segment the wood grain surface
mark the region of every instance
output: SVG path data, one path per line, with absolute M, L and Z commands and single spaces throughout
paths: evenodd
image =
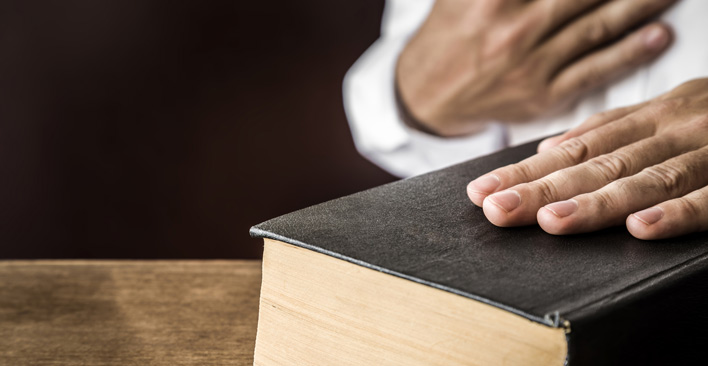
M 252 365 L 257 322 L 261 261 L 0 261 L 0 365 Z

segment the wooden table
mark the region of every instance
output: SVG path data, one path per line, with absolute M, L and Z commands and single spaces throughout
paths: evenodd
M 250 365 L 253 361 L 261 271 L 261 261 L 0 261 L 0 365 L 210 365 Z

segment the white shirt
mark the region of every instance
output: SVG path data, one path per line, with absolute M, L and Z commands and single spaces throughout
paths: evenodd
M 523 143 L 566 130 L 581 123 L 592 114 L 605 110 L 638 103 L 666 92 L 688 80 L 708 76 L 708 22 L 704 17 L 708 16 L 708 0 L 682 0 L 661 16 L 662 20 L 672 26 L 675 36 L 674 42 L 667 52 L 654 62 L 636 70 L 623 79 L 586 97 L 571 110 L 557 117 L 540 119 L 520 124 L 488 123 L 479 133 L 459 138 L 441 138 L 429 135 L 410 128 L 401 121 L 397 113 L 394 95 L 394 71 L 398 54 L 426 18 L 433 4 L 433 0 L 387 0 L 382 23 L 381 37 L 359 58 L 346 75 L 343 87 L 345 108 L 354 140 L 360 153 L 381 167 L 398 176 L 405 177 L 420 174 L 493 152 L 502 148 Z

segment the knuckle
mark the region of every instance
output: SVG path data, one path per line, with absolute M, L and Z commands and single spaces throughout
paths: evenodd
M 533 191 L 538 193 L 544 202 L 549 203 L 557 201 L 559 198 L 559 191 L 557 186 L 552 180 L 548 179 L 543 179 L 532 182 L 530 185 Z
M 548 24 L 555 24 L 567 22 L 573 18 L 572 12 L 569 13 L 568 2 L 562 0 L 560 1 L 554 1 L 540 2 L 543 5 L 542 10 Z M 578 8 L 587 9 L 596 4 L 597 0 L 574 0 L 574 2 Z
M 631 178 L 621 178 L 623 179 L 618 179 L 611 182 L 607 185 L 610 189 L 616 192 L 622 192 L 633 191 L 635 187 L 636 189 L 636 184 L 633 184 Z
M 524 41 L 527 39 L 529 32 L 527 28 L 524 24 L 502 24 L 495 28 L 494 32 L 490 32 L 485 46 L 483 49 L 483 54 L 485 58 L 505 59 L 516 59 L 523 49 Z
M 704 189 L 702 189 L 697 191 L 692 195 L 694 195 L 696 199 L 691 201 L 696 207 L 701 209 L 704 210 L 708 208 L 708 192 Z
M 520 163 L 516 163 L 508 166 L 511 176 L 517 177 L 522 181 L 529 181 L 533 180 L 534 175 L 529 164 Z
M 608 39 L 614 34 L 607 20 L 600 18 L 587 24 L 584 30 L 583 35 L 585 42 L 594 45 L 605 42 Z
M 705 189 L 701 189 L 693 194 L 694 198 L 692 199 L 684 198 L 685 201 L 689 201 L 685 204 L 691 207 L 687 209 L 689 210 L 691 217 L 698 218 L 695 222 L 696 226 L 696 231 L 704 231 L 708 230 L 708 220 L 705 218 L 708 217 L 708 193 Z
M 684 217 L 691 218 L 700 218 L 705 215 L 704 208 L 697 202 L 700 200 L 696 200 L 684 197 L 680 197 L 675 202 L 677 207 Z M 697 224 L 701 224 L 695 221 L 701 221 L 699 220 L 691 220 Z
M 538 89 L 532 87 L 532 82 L 534 79 L 532 67 L 531 68 L 528 63 L 514 68 L 508 71 L 506 75 L 503 76 L 503 84 L 514 86 L 517 90 L 518 95 L 522 95 L 524 100 L 530 99 L 531 95 L 530 90 Z
M 582 74 L 578 76 L 577 84 L 576 88 L 580 91 L 585 91 L 592 88 L 603 80 L 604 73 L 595 65 L 591 65 L 586 68 Z
M 498 13 L 502 11 L 507 4 L 508 6 L 509 0 L 488 0 L 484 5 L 486 6 L 482 9 L 484 9 L 489 13 Z
M 602 155 L 592 159 L 588 163 L 590 168 L 607 182 L 613 181 L 631 174 L 633 170 L 633 164 L 632 159 L 629 155 L 619 152 L 614 152 L 616 153 Z
M 701 189 L 696 192 L 696 194 L 698 197 L 699 201 L 703 202 L 704 204 L 708 204 L 708 191 L 704 190 L 706 189 Z
M 700 116 L 692 121 L 691 124 L 693 128 L 703 135 L 704 134 L 708 131 L 708 116 Z
M 615 181 L 609 186 L 606 187 L 610 189 L 605 189 L 597 191 L 592 194 L 594 200 L 599 207 L 608 208 L 613 208 L 619 206 L 618 201 L 616 195 L 611 194 L 611 190 L 623 189 L 623 183 L 619 183 L 619 181 Z
M 556 153 L 560 155 L 561 159 L 571 164 L 576 165 L 585 161 L 590 154 L 590 149 L 588 145 L 580 138 L 577 137 L 566 140 L 555 148 Z
M 548 82 L 548 78 L 547 71 L 548 67 L 546 67 L 547 59 L 543 53 L 539 52 L 540 53 L 534 53 L 524 59 L 521 68 L 522 73 L 525 77 L 525 79 L 532 81 L 539 84 L 544 84 Z
M 679 98 L 674 98 L 663 100 L 657 102 L 652 104 L 650 110 L 654 115 L 659 117 L 664 116 L 667 114 L 673 113 L 688 104 L 688 98 L 682 97 L 677 97 Z
M 594 124 L 599 124 L 605 121 L 610 119 L 611 113 L 608 111 L 603 111 L 592 115 L 588 118 L 586 119 L 585 123 L 591 124 L 596 125 Z
M 708 81 L 703 79 L 694 79 L 685 82 L 676 87 L 670 94 L 676 94 L 689 93 L 695 91 L 703 90 L 707 87 Z
M 682 169 L 668 164 L 660 164 L 662 165 L 657 165 L 647 168 L 643 171 L 645 176 L 647 176 L 654 181 L 654 188 L 658 188 L 666 195 L 671 196 L 675 196 L 683 192 L 686 186 L 686 179 Z

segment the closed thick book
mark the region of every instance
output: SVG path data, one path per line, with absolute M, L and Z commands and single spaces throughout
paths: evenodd
M 251 235 L 265 238 L 263 277 L 255 358 L 255 365 L 304 364 L 371 365 L 675 365 L 708 363 L 708 236 L 701 234 L 660 241 L 642 241 L 634 238 L 622 227 L 582 235 L 552 236 L 537 227 L 497 228 L 467 198 L 465 188 L 469 181 L 495 168 L 520 161 L 535 152 L 535 142 L 413 178 L 403 180 L 294 212 L 252 227 Z

